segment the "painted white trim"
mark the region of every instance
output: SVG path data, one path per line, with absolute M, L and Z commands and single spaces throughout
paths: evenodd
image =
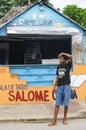
M 85 81 L 86 83 L 86 74 L 82 75 L 72 75 L 71 78 L 71 86 L 77 88 L 79 88 Z

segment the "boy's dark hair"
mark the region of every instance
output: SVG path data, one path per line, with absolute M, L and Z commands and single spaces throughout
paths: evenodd
M 68 59 L 68 57 L 64 55 L 62 55 L 60 56 L 64 58 L 63 59 L 67 61 Z

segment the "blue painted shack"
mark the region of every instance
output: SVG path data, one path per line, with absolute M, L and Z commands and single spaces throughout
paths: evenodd
M 9 67 L 9 73 L 14 74 L 14 73 L 18 74 L 18 79 L 21 80 L 26 80 L 26 86 L 37 86 L 35 87 L 42 86 L 52 86 L 56 75 L 56 68 L 58 64 L 58 57 L 57 59 L 58 54 L 62 52 L 66 52 L 72 54 L 73 56 L 74 66 L 77 65 L 77 66 L 81 65 L 83 69 L 83 65 L 86 64 L 86 29 L 82 27 L 75 22 L 65 16 L 48 5 L 47 4 L 38 2 L 30 7 L 25 11 L 19 15 L 7 22 L 3 25 L 0 26 L 0 63 L 1 67 Z

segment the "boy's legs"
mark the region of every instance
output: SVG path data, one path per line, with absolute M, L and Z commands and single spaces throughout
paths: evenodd
M 49 122 L 51 123 L 47 126 L 51 126 L 56 125 L 57 121 L 57 116 L 59 111 L 59 107 L 61 106 L 55 106 L 54 115 L 52 122 Z
M 69 85 L 65 85 L 67 86 L 64 86 L 64 113 L 63 124 L 67 124 L 67 119 L 68 107 L 70 102 L 71 94 L 71 87 Z
M 57 116 L 59 111 L 59 107 L 61 106 L 55 106 L 54 115 L 53 121 L 56 123 L 57 121 Z
M 64 106 L 64 113 L 63 124 L 67 124 L 67 118 L 68 106 Z
M 63 103 L 63 87 L 58 86 L 56 94 L 56 104 L 54 112 L 54 117 L 52 121 L 49 125 L 50 126 L 56 125 L 58 112 L 59 112 L 60 105 L 64 104 Z

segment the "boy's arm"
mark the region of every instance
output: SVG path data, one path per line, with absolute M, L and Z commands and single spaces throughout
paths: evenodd
M 69 62 L 72 62 L 72 55 L 71 55 L 67 53 L 60 53 L 58 57 L 62 56 L 60 55 L 66 55 L 64 56 L 68 57 Z
M 58 84 L 58 77 L 56 77 L 56 78 L 53 90 L 55 94 L 56 91 L 56 88 Z

